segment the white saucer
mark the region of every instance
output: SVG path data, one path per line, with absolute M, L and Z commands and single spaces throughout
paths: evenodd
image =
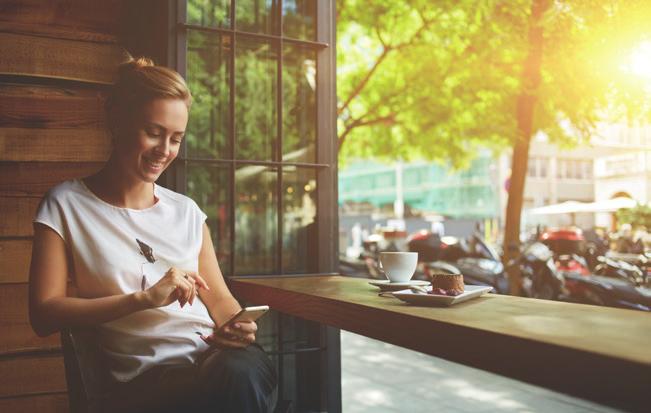
M 449 306 L 475 298 L 485 294 L 492 290 L 492 287 L 486 286 L 466 285 L 463 293 L 459 295 L 455 296 L 428 294 L 413 291 L 408 289 L 400 291 L 391 292 L 393 296 L 407 303 L 423 306 Z M 431 287 L 426 289 L 431 291 Z
M 418 280 L 412 280 L 405 282 L 399 282 L 393 283 L 388 280 L 373 280 L 368 283 L 379 288 L 383 291 L 399 291 L 411 286 L 426 286 L 430 285 L 430 281 Z

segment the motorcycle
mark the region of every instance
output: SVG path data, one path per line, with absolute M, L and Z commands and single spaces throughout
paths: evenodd
M 610 277 L 606 277 L 595 275 L 585 276 L 575 273 L 564 274 L 565 284 L 570 293 L 567 301 L 589 304 L 646 311 L 651 311 L 651 289 L 643 287 L 637 287 L 627 281 Z
M 554 254 L 546 245 L 539 242 L 533 242 L 525 247 L 520 257 L 519 263 L 514 263 L 520 266 L 522 277 L 522 289 L 527 297 L 551 300 L 560 300 L 569 293 L 565 287 L 565 279 L 562 272 L 558 271 L 554 259 Z
M 622 260 L 617 260 L 606 257 L 598 257 L 599 264 L 595 267 L 594 274 L 596 275 L 620 279 L 629 282 L 635 286 L 642 286 L 646 285 L 646 276 L 639 267 Z
M 379 235 L 375 234 L 363 242 L 363 249 L 359 256 L 352 258 L 340 256 L 339 261 L 339 273 L 343 275 L 364 278 L 383 280 L 386 278 L 379 265 L 379 256 L 382 251 L 398 251 L 393 243 L 387 243 L 383 241 Z
M 641 269 L 620 259 L 607 257 L 612 253 L 607 252 L 605 256 L 596 256 L 594 249 L 587 245 L 581 231 L 577 229 L 548 230 L 541 235 L 540 240 L 553 251 L 557 268 L 562 274 L 579 274 L 583 276 L 594 275 L 613 278 L 629 282 L 634 286 L 641 286 L 646 284 L 646 275 Z
M 463 274 L 465 283 L 471 285 L 491 286 L 495 292 L 504 294 L 508 293 L 508 279 L 498 255 L 491 247 L 487 245 L 479 234 L 475 234 L 466 239 L 449 236 L 440 237 L 438 234 L 427 231 L 421 231 L 407 238 L 407 244 L 409 251 L 418 253 L 425 279 L 431 279 L 434 273 Z

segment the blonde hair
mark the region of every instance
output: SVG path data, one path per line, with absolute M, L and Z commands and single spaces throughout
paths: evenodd
M 189 111 L 192 101 L 192 97 L 185 81 L 177 71 L 161 66 L 156 66 L 151 59 L 144 57 L 139 57 L 123 63 L 119 65 L 115 81 L 110 90 L 105 105 L 109 129 L 113 131 L 118 124 L 131 119 L 134 114 L 139 113 L 140 108 L 149 101 L 157 99 L 182 99 Z

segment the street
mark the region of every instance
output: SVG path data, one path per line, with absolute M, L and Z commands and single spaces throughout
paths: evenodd
M 343 412 L 348 413 L 430 412 L 473 413 L 490 412 L 539 413 L 611 413 L 620 411 L 524 383 L 381 342 L 348 332 L 341 331 L 342 361 L 342 386 Z

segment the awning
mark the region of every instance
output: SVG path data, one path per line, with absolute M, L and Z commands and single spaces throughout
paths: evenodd
M 632 199 L 624 197 L 619 197 L 617 198 L 588 203 L 573 201 L 569 201 L 557 204 L 554 204 L 536 208 L 529 209 L 527 212 L 532 215 L 547 215 L 560 214 L 610 212 L 614 212 L 620 209 L 634 208 L 638 203 Z
M 557 204 L 553 204 L 541 207 L 529 209 L 528 212 L 533 215 L 544 215 L 563 214 L 570 213 L 583 212 L 582 208 L 585 204 L 585 203 L 574 201 L 567 201 L 562 203 Z

